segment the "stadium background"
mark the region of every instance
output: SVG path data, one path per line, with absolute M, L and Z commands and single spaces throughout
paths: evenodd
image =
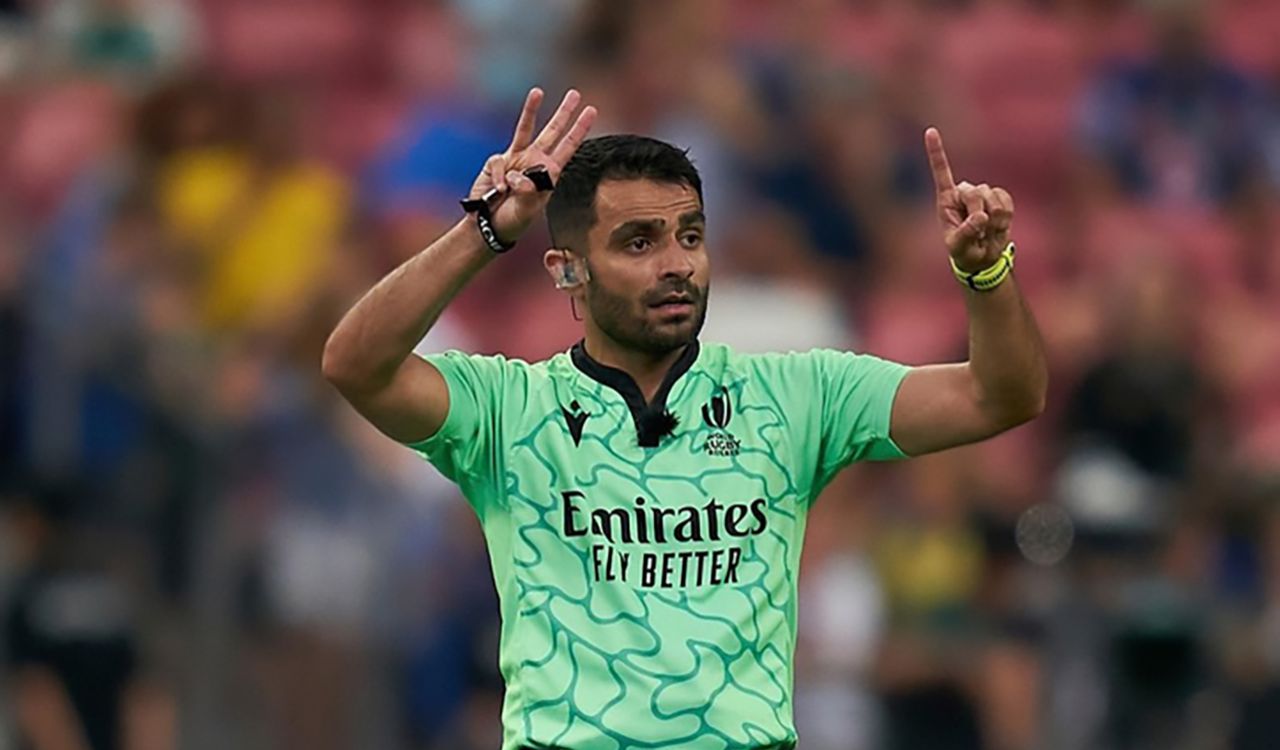
M 1043 327 L 1053 372 L 1049 410 L 1041 420 L 985 444 L 897 465 L 853 468 L 828 490 L 811 521 L 802 585 L 797 718 L 805 750 L 880 748 L 1273 748 L 1280 745 L 1280 113 L 1280 4 L 1266 0 L 857 2 L 478 0 L 2 0 L 0 15 L 0 612 L 4 624 L 0 748 L 17 748 L 16 724 L 41 717 L 39 632 L 14 633 L 42 594 L 27 581 L 57 585 L 68 610 L 32 619 L 40 628 L 81 628 L 84 652 L 61 667 L 68 683 L 120 697 L 129 748 L 495 748 L 497 744 L 496 606 L 477 524 L 448 483 L 358 419 L 318 377 L 323 339 L 353 299 L 460 215 L 456 203 L 489 153 L 503 148 L 527 86 L 579 87 L 602 115 L 595 132 L 643 131 L 689 147 L 707 186 L 714 280 L 706 338 L 750 349 L 848 347 L 920 364 L 964 355 L 963 298 L 946 268 L 920 137 L 928 123 L 942 127 L 958 178 L 1007 186 L 1017 201 L 1018 277 Z M 541 229 L 489 269 L 450 308 L 425 345 L 539 358 L 574 342 L 580 329 L 540 268 Z M 1071 553 L 1053 565 L 1055 525 L 1028 525 L 1021 553 L 1014 527 L 1028 509 L 1048 502 L 1075 521 Z

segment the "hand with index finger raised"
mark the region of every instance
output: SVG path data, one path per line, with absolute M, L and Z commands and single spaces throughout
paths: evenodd
M 1008 234 L 1012 219 L 1012 200 L 1006 191 L 984 185 L 977 186 L 964 182 L 956 185 L 940 133 L 936 128 L 929 128 L 925 134 L 925 146 L 935 187 L 938 216 L 944 232 L 944 242 L 951 256 L 960 268 L 967 271 L 980 271 L 996 262 L 1008 241 Z

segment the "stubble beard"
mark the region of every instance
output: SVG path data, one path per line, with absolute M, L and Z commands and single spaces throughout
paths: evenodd
M 652 355 L 667 354 L 694 341 L 702 329 L 705 322 L 710 286 L 698 287 L 692 283 L 677 289 L 666 289 L 661 294 L 668 294 L 673 291 L 689 293 L 694 299 L 694 311 L 689 317 L 677 323 L 660 323 L 655 320 L 653 310 L 644 302 L 613 293 L 593 278 L 587 283 L 586 302 L 596 326 L 611 339 L 624 348 Z

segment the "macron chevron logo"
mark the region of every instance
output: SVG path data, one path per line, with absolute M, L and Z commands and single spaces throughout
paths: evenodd
M 569 409 L 561 408 L 566 424 L 573 439 L 575 446 L 579 446 L 586 420 L 591 415 L 581 410 L 579 402 L 575 400 L 570 405 Z

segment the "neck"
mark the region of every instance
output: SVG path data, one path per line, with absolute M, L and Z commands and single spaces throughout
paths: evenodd
M 588 355 L 599 363 L 621 370 L 631 376 L 647 401 L 651 401 L 671 367 L 686 349 L 687 344 L 665 353 L 653 354 L 623 347 L 600 331 L 587 329 L 584 345 Z

